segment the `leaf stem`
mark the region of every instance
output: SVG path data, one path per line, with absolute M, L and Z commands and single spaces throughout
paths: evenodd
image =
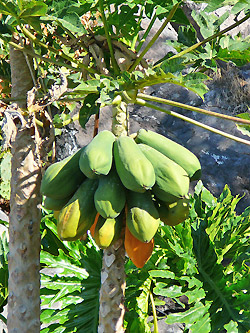
M 135 61 L 128 71 L 131 72 L 135 69 L 138 64 L 139 64 L 143 57 L 157 40 L 159 36 L 165 28 L 166 26 L 170 21 L 174 15 L 179 5 L 179 3 L 175 4 L 177 5 L 174 5 L 166 19 L 163 23 L 160 28 L 152 38 L 149 42 L 145 48 Z
M 139 32 L 141 27 L 141 23 L 143 14 L 143 10 L 141 6 L 140 11 L 139 18 L 137 22 L 137 25 L 136 32 L 133 38 L 131 45 L 131 48 L 134 52 L 135 50 L 135 46 L 139 36 Z
M 216 134 L 218 134 L 222 136 L 240 143 L 242 143 L 250 146 L 250 140 L 241 139 L 241 138 L 235 136 L 209 126 L 197 121 L 173 111 L 163 109 L 163 108 L 156 106 L 153 104 L 147 102 L 142 99 L 137 98 L 135 102 L 135 104 L 148 107 L 163 112 L 167 114 L 183 120 L 197 126 L 212 132 Z
M 218 117 L 219 118 L 229 120 L 234 122 L 246 124 L 250 125 L 250 121 L 248 120 L 222 114 L 215 112 L 207 110 L 206 110 L 192 106 L 170 100 L 165 99 L 153 96 L 150 96 L 142 93 L 138 93 L 137 97 L 146 100 L 154 102 L 156 102 L 172 106 L 185 109 L 191 111 L 203 114 L 210 116 Z
M 154 333 L 159 333 L 158 327 L 157 318 L 156 310 L 153 296 L 151 291 L 149 292 L 150 298 L 150 299 L 152 307 L 153 318 L 154 326 Z
M 178 53 L 167 59 L 170 60 L 181 57 L 182 56 L 189 52 L 194 50 L 200 46 L 216 38 L 233 29 L 241 24 L 250 18 L 250 14 L 247 15 L 238 21 L 228 27 L 213 35 L 207 38 L 202 41 L 197 43 Z M 160 66 L 162 58 L 161 60 L 157 61 L 157 66 L 156 64 L 153 68 Z
M 136 52 L 139 52 L 149 33 L 152 27 L 155 22 L 157 17 L 156 13 L 154 13 L 153 17 L 152 17 L 150 22 L 148 26 L 136 48 Z
M 105 34 L 107 41 L 110 53 L 111 61 L 112 65 L 114 69 L 115 74 L 118 75 L 120 71 L 114 55 L 114 53 L 111 39 L 110 37 L 108 23 L 105 14 L 103 4 L 103 0 L 99 0 L 99 4 L 100 12 L 102 20 L 104 26 Z

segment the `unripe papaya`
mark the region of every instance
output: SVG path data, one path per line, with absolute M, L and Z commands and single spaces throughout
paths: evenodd
M 97 180 L 86 179 L 66 205 L 62 208 L 59 215 L 58 220 L 57 228 L 59 237 L 63 240 L 74 240 L 78 239 L 89 230 L 91 226 L 94 222 L 97 212 L 95 208 L 94 201 L 94 194 L 96 190 L 98 184 Z
M 180 198 L 184 197 L 188 193 L 190 180 L 186 172 L 183 168 L 167 157 L 155 149 L 147 145 L 142 144 L 138 144 L 138 146 L 146 157 L 147 157 L 154 167 L 156 178 L 156 182 L 152 190 L 155 195 L 161 200 L 169 203 L 174 202 Z
M 95 206 L 100 215 L 105 218 L 116 218 L 124 208 L 126 200 L 125 191 L 123 186 L 115 169 L 112 169 L 107 176 L 101 176 L 99 180 L 99 184 L 94 196 Z
M 79 164 L 81 171 L 89 178 L 93 179 L 100 175 L 107 175 L 111 169 L 113 156 L 113 144 L 115 140 L 114 134 L 110 131 L 104 130 L 96 135 L 88 145 L 84 149 L 80 157 Z
M 130 191 L 127 198 L 128 208 L 126 220 L 126 223 L 131 233 L 138 239 L 142 242 L 149 242 L 154 236 L 159 226 L 160 219 L 159 218 L 159 214 L 155 206 L 150 193 L 148 192 L 142 193 L 138 193 Z
M 159 211 L 160 219 L 167 225 L 174 226 L 185 221 L 188 218 L 189 214 L 189 200 L 188 198 L 184 198 L 170 204 L 166 204 L 162 203 L 161 204 L 158 210 Z
M 60 211 L 69 200 L 70 200 L 71 196 L 68 197 L 64 199 L 54 199 L 49 197 L 45 197 L 43 205 L 45 209 L 51 210 Z
M 94 239 L 99 248 L 104 249 L 114 244 L 119 238 L 120 237 L 123 223 L 122 222 L 122 216 L 118 216 L 117 218 L 112 219 L 110 218 L 106 219 L 101 216 L 99 216 L 95 229 L 94 234 Z
M 191 181 L 200 179 L 201 175 L 201 166 L 199 161 L 197 157 L 190 151 L 186 148 L 175 142 L 159 134 L 149 130 L 141 129 L 138 132 L 136 139 L 135 139 L 137 143 L 142 143 L 154 148 L 182 167 L 187 173 Z
M 114 144 L 114 157 L 116 169 L 119 176 L 124 186 L 129 190 L 142 193 L 149 189 L 151 189 L 155 182 L 155 175 L 153 166 L 140 150 L 137 145 L 133 139 L 127 136 L 124 136 L 117 139 Z
M 86 177 L 84 176 L 79 167 L 79 160 L 82 150 L 81 148 L 77 153 L 51 165 L 46 170 L 42 179 L 41 186 L 41 193 L 45 196 L 50 197 L 54 199 L 63 199 L 67 198 L 74 193 Z
M 142 242 L 135 237 L 133 235 L 130 231 L 127 225 L 126 224 L 125 233 L 125 239 L 124 244 L 127 254 L 136 267 L 141 268 L 142 268 L 149 259 L 151 257 L 154 247 L 154 239 L 152 239 L 147 243 Z

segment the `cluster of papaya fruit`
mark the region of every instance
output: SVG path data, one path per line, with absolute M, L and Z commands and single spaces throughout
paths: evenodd
M 96 135 L 89 144 L 73 155 L 59 162 L 53 164 L 46 170 L 42 180 L 41 193 L 45 196 L 44 207 L 53 211 L 57 221 L 58 236 L 63 240 L 74 240 L 82 238 L 89 229 L 98 247 L 107 248 L 120 238 L 124 239 L 125 248 L 128 255 L 137 267 L 142 267 L 151 255 L 154 247 L 154 236 L 161 221 L 172 226 L 182 222 L 189 216 L 189 205 L 188 194 L 190 181 L 199 179 L 201 174 L 201 166 L 196 156 L 184 147 L 169 139 L 152 131 L 141 129 L 135 135 L 116 138 L 112 132 L 105 130 Z

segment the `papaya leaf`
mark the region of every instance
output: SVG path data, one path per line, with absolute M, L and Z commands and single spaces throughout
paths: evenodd
M 18 17 L 18 6 L 13 3 L 13 1 L 4 1 L 0 0 L 0 12 L 4 15 L 10 15 L 16 18 Z
M 224 327 L 227 331 L 229 333 L 236 333 L 240 332 L 238 330 L 238 324 L 235 322 L 231 320 L 229 323 L 224 325 Z
M 84 33 L 86 33 L 86 31 L 82 23 L 81 22 L 79 15 L 75 12 L 68 12 L 63 18 L 59 18 L 57 19 L 59 23 L 61 23 L 62 26 L 70 31 L 83 34 Z
M 23 10 L 20 12 L 19 17 L 19 18 L 24 19 L 34 16 L 41 16 L 46 15 L 47 9 L 48 7 L 44 2 L 40 1 L 31 1 L 23 3 L 25 4 Z
M 238 124 L 236 125 L 238 129 L 241 133 L 245 135 L 250 136 L 250 125 L 240 125 Z M 248 113 L 241 113 L 236 116 L 242 119 L 250 120 L 250 114 Z
M 169 315 L 168 316 L 165 323 L 170 324 L 179 323 L 183 323 L 185 324 L 187 328 L 189 328 L 195 323 L 200 323 L 200 321 L 202 321 L 204 314 L 205 316 L 210 307 L 210 302 L 205 305 L 202 304 L 204 303 L 198 302 L 195 305 L 188 310 L 184 312 L 177 313 Z M 208 329 L 210 325 L 209 326 L 209 321 L 206 317 L 205 322 L 207 323 L 207 327 L 203 327 L 203 328 Z M 207 330 L 203 332 L 212 332 L 208 330 Z M 201 326 L 204 326 L 203 322 Z
M 181 75 L 180 71 L 183 67 L 180 60 L 173 59 L 170 63 L 168 60 L 163 61 L 160 68 L 156 71 L 148 70 L 143 78 L 139 79 L 135 82 L 135 86 L 139 89 L 149 86 L 162 83 L 170 83 L 182 86 L 194 92 L 202 97 L 206 93 L 208 89 L 204 83 L 204 80 L 209 78 L 205 74 L 201 73 L 189 73 L 185 75 Z M 174 64 L 174 74 L 167 69 L 171 67 L 172 61 Z
M 242 313 L 244 302 L 241 298 L 241 306 L 235 302 L 232 291 L 227 286 L 223 270 L 223 266 L 217 263 L 218 260 L 215 249 L 206 231 L 207 223 L 205 219 L 204 221 L 197 223 L 192 232 L 194 243 L 194 251 L 197 261 L 199 273 L 199 277 L 203 283 L 206 294 L 206 300 L 211 302 L 210 310 L 213 315 L 211 322 L 211 325 L 213 332 L 217 332 L 221 327 L 231 320 L 239 322 L 243 329 L 246 329 L 247 325 L 249 325 L 248 320 L 245 316 L 244 310 Z M 216 310 L 221 309 L 221 312 Z
M 46 269 L 41 270 L 41 290 L 42 308 L 41 319 L 45 327 L 40 332 L 73 332 L 77 331 L 92 332 L 96 332 L 98 323 L 99 303 L 100 274 L 101 266 L 101 256 L 94 246 L 88 240 L 84 243 L 80 241 L 75 241 L 71 251 L 66 254 L 60 248 L 59 255 L 55 256 L 43 251 L 41 253 L 41 262 L 46 264 Z M 77 250 L 76 255 L 72 257 L 73 249 Z M 56 324 L 57 320 L 60 324 L 60 331 Z

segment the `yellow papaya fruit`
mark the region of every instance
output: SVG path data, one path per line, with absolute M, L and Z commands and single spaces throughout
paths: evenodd
M 122 216 L 119 216 L 116 218 L 111 219 L 111 218 L 106 219 L 101 216 L 98 219 L 95 229 L 94 234 L 94 239 L 99 248 L 104 249 L 110 246 L 116 242 L 119 238 L 121 234 L 122 226 Z
M 88 231 L 94 222 L 97 212 L 95 208 L 94 201 L 94 195 L 99 181 L 90 179 L 86 179 L 66 205 L 61 209 L 58 219 L 57 229 L 59 237 L 63 240 L 74 240 L 78 239 Z
M 169 139 L 164 136 L 149 130 L 141 129 L 137 132 L 136 143 L 142 143 L 147 145 L 155 149 L 163 154 L 181 166 L 187 173 L 191 180 L 199 180 L 201 176 L 201 166 L 199 161 L 197 157 L 189 150 L 183 146 Z
M 105 218 L 116 218 L 124 208 L 126 200 L 125 190 L 119 178 L 115 169 L 112 169 L 107 176 L 101 176 L 99 179 L 99 184 L 94 196 L 95 206 L 100 215 Z
M 158 209 L 161 221 L 166 225 L 174 226 L 185 221 L 188 218 L 189 214 L 189 200 L 188 198 L 184 198 L 170 204 L 162 203 L 161 202 L 159 209 Z
M 125 250 L 127 254 L 136 267 L 141 268 L 145 265 L 145 264 L 150 258 L 152 254 L 154 247 L 154 239 L 152 239 L 147 243 L 142 242 L 135 237 L 133 235 L 130 231 L 127 225 L 126 224 L 125 231 L 125 238 L 124 242 Z
M 149 242 L 154 236 L 158 229 L 160 220 L 159 218 L 159 214 L 155 206 L 151 196 L 151 192 L 139 193 L 128 191 L 127 202 L 128 207 L 126 219 L 126 224 L 133 235 L 142 242 Z
M 149 189 L 151 189 L 155 182 L 155 175 L 153 166 L 140 150 L 137 145 L 133 139 L 127 136 L 122 136 L 117 139 L 114 143 L 114 157 L 116 169 L 121 181 L 126 188 L 132 191 L 138 192 L 142 193 Z
M 143 144 L 138 144 L 138 146 L 145 155 L 153 165 L 156 177 L 156 181 L 154 186 L 152 190 L 156 197 L 163 201 L 171 203 L 176 201 L 180 198 L 184 197 L 188 193 L 190 181 L 188 176 L 185 170 L 179 165 L 155 149 L 147 145 Z
M 81 148 L 77 153 L 51 165 L 47 168 L 43 176 L 40 190 L 43 195 L 55 199 L 64 199 L 68 197 L 74 193 L 86 177 L 84 175 L 81 171 L 79 167 L 79 160 L 82 150 Z
M 80 157 L 79 164 L 81 171 L 89 178 L 93 179 L 100 175 L 107 175 L 111 169 L 113 157 L 113 144 L 115 140 L 114 134 L 109 131 L 105 130 L 98 133 L 92 140 L 84 149 Z

